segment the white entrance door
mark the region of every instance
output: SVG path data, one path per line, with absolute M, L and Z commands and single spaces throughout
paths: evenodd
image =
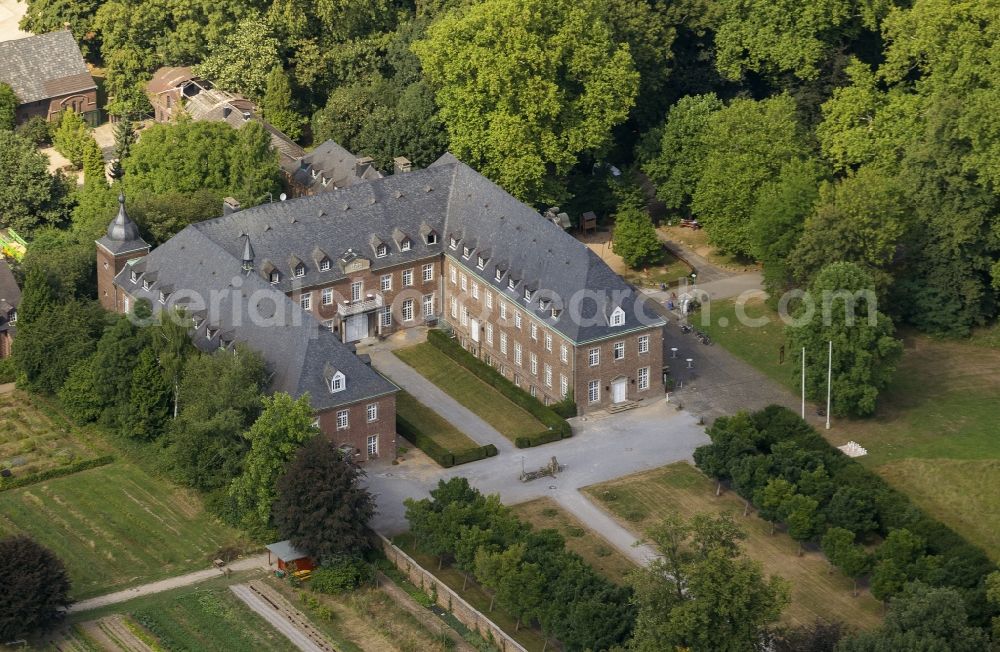
M 612 403 L 621 403 L 626 401 L 627 379 L 623 377 L 612 381 Z
M 366 314 L 359 314 L 348 317 L 346 324 L 345 342 L 356 342 L 368 336 L 368 318 Z
M 470 332 L 472 341 L 477 343 L 480 341 L 480 337 L 479 320 L 474 318 L 470 320 Z

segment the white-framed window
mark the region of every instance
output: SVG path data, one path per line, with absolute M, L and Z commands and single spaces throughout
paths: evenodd
M 600 380 L 590 380 L 588 383 L 588 399 L 589 403 L 595 403 L 599 402 L 600 398 Z
M 408 269 L 402 271 L 402 287 L 409 287 L 413 286 L 413 269 Z
M 589 348 L 588 357 L 589 366 L 598 366 L 600 362 L 600 348 L 598 347 Z
M 552 387 L 552 367 L 547 363 L 543 366 L 544 374 L 544 382 L 547 387 Z
M 429 282 L 433 280 L 434 276 L 434 265 L 430 263 L 422 265 L 422 278 L 423 282 Z
M 356 303 L 362 299 L 363 291 L 363 281 L 355 281 L 351 283 L 351 300 Z
M 518 366 L 522 366 L 522 348 L 520 343 L 516 342 L 514 344 L 514 356 L 515 362 Z
M 471 256 L 471 251 L 469 247 L 467 246 L 463 246 L 463 252 L 462 254 L 463 258 L 467 259 Z
M 480 255 L 481 256 L 477 256 L 477 268 L 481 270 L 485 268 L 486 260 Z
M 524 298 L 526 302 L 530 302 L 532 296 L 532 292 L 530 289 L 526 288 L 524 290 Z
M 451 284 L 457 284 L 457 271 L 454 266 L 450 266 L 449 271 L 449 276 Z
M 426 242 L 429 246 L 437 243 L 437 236 L 436 232 L 429 232 L 426 236 Z
M 388 246 L 384 244 L 379 244 L 376 248 L 376 257 L 379 258 L 385 257 L 388 253 Z
M 530 371 L 532 375 L 538 375 L 538 362 L 537 355 L 532 351 L 529 358 L 530 364 Z
M 497 267 L 495 270 L 495 280 L 499 282 L 500 281 L 502 277 L 504 272 L 501 268 Z
M 450 313 L 452 318 L 457 320 L 458 316 L 458 303 L 456 297 L 451 297 L 450 302 Z
M 346 380 L 344 374 L 338 371 L 330 378 L 330 389 L 331 393 L 335 393 L 344 390 L 346 386 Z
M 349 411 L 345 409 L 337 411 L 336 416 L 336 430 L 342 430 L 349 428 Z
M 560 349 L 560 359 L 563 364 L 568 363 L 568 347 L 566 343 L 562 343 Z
M 533 398 L 537 396 L 537 391 L 536 386 L 532 385 L 529 388 L 529 393 Z
M 552 350 L 552 338 L 550 333 L 546 332 L 544 335 L 544 345 L 546 351 L 551 352 Z
M 643 367 L 638 369 L 637 374 L 637 381 L 638 391 L 647 390 L 649 387 L 649 367 Z
M 621 307 L 617 307 L 610 316 L 609 322 L 610 326 L 621 326 L 625 324 L 625 313 Z
M 479 284 L 474 281 L 473 280 L 471 287 L 471 292 L 474 299 L 479 299 Z
M 130 276 L 130 280 L 132 284 L 136 284 L 138 279 L 138 275 L 136 271 L 131 271 Z
M 485 301 L 487 309 L 492 309 L 493 305 L 493 296 L 491 292 L 487 291 L 485 293 Z
M 648 353 L 649 349 L 649 343 L 650 335 L 640 335 L 638 338 L 638 353 L 643 354 Z
M 126 314 L 130 311 L 130 297 L 126 295 L 123 298 L 123 309 Z M 16 313 L 14 313 L 11 320 L 12 322 L 16 321 Z
M 467 308 L 463 307 L 461 313 L 461 317 L 460 322 L 463 327 L 467 327 L 469 320 L 469 312 Z
M 330 260 L 327 258 L 323 258 L 320 262 L 319 267 L 320 271 L 329 271 L 331 266 Z
M 306 269 L 304 264 L 299 263 L 294 269 L 294 274 L 295 278 L 301 278 L 305 276 Z
M 613 354 L 614 360 L 623 360 L 625 356 L 625 341 L 614 342 L 613 349 Z
M 269 275 L 269 280 L 271 284 L 276 284 L 280 282 L 280 272 L 276 270 L 272 270 Z M 145 286 L 145 281 L 144 284 Z
M 522 327 L 522 317 L 520 312 L 515 312 L 514 319 L 516 328 L 521 329 Z
M 408 322 L 413 321 L 414 317 L 414 299 L 407 299 L 403 301 L 402 308 L 402 318 L 404 322 Z
M 410 251 L 412 244 L 410 238 L 404 238 L 400 244 L 400 250 L 405 252 L 406 251 Z
M 366 412 L 368 422 L 375 422 L 378 418 L 378 403 L 371 403 L 367 405 Z
M 507 318 L 507 304 L 501 300 L 500 305 L 500 318 L 504 320 L 508 319 Z
M 392 310 L 390 306 L 383 306 L 380 311 L 380 323 L 382 327 L 386 328 L 391 327 L 392 323 Z
M 463 291 L 467 291 L 468 287 L 468 280 L 467 276 L 464 272 L 460 274 L 460 286 Z
M 562 310 L 554 307 L 553 307 L 551 311 L 551 315 L 553 319 L 557 319 L 560 317 Z
M 429 318 L 433 316 L 434 312 L 434 294 L 424 295 L 422 301 L 422 306 L 423 314 L 424 318 Z
M 386 292 L 392 290 L 392 274 L 385 274 L 380 277 L 380 287 L 381 291 Z
M 321 301 L 322 305 L 327 306 L 333 304 L 333 288 L 324 288 L 321 292 Z
M 511 277 L 511 278 L 508 279 L 508 288 L 509 290 L 513 290 L 515 288 L 516 284 L 516 279 L 515 279 Z
M 302 310 L 306 311 L 310 311 L 312 306 L 311 299 L 311 293 L 304 293 L 300 295 L 300 306 Z
M 374 435 L 367 436 L 367 454 L 369 458 L 374 458 L 378 457 L 378 434 Z
M 165 292 L 161 290 L 158 294 L 158 302 L 165 305 L 167 296 Z
M 508 345 L 508 339 L 506 333 L 501 332 L 500 337 L 500 349 L 502 354 L 507 354 Z
M 486 323 L 486 341 L 488 345 L 493 346 L 493 338 L 494 328 L 492 323 Z
M 569 390 L 568 383 L 568 379 L 565 374 L 560 374 L 560 395 L 565 398 L 568 394 Z
M 458 242 L 456 238 L 454 237 L 450 237 L 449 242 L 449 248 L 453 250 L 457 248 Z
M 530 325 L 530 335 L 531 339 L 537 341 L 538 333 L 537 325 L 533 321 Z

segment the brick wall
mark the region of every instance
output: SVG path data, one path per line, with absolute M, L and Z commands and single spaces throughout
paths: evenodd
M 580 413 L 605 408 L 613 404 L 614 381 L 624 379 L 625 384 L 626 400 L 631 401 L 662 397 L 664 389 L 662 378 L 662 328 L 655 327 L 649 329 L 589 344 L 581 344 L 576 351 L 576 367 L 578 371 L 574 391 Z M 639 372 L 643 368 L 648 369 L 648 388 L 639 390 Z M 589 390 L 591 381 L 598 381 L 598 399 L 596 403 L 590 401 Z M 648 337 L 648 343 L 645 353 L 640 353 L 640 337 Z M 596 366 L 591 366 L 591 348 L 599 351 Z M 624 356 L 617 360 L 615 356 L 616 345 L 624 347 Z
M 433 598 L 436 594 L 437 604 L 450 612 L 467 627 L 476 632 L 488 641 L 492 639 L 501 652 L 526 652 L 526 649 L 487 617 L 467 602 L 454 591 L 440 581 L 382 535 L 378 535 L 383 551 L 389 560 L 405 575 L 410 582 L 419 587 Z
M 106 310 L 121 313 L 125 311 L 122 303 L 123 291 L 114 285 L 114 278 L 126 265 L 129 260 L 142 257 L 148 253 L 148 249 L 123 254 L 115 255 L 99 245 L 96 247 L 98 296 L 100 303 Z
M 317 413 L 320 430 L 329 437 L 337 446 L 349 445 L 361 453 L 353 458 L 360 462 L 372 459 L 368 451 L 368 437 L 378 436 L 378 445 L 377 456 L 392 460 L 396 455 L 395 402 L 395 395 L 391 394 L 377 398 L 363 401 Z M 338 413 L 347 411 L 347 429 L 338 429 Z M 377 420 L 369 422 L 367 418 L 369 404 L 377 405 Z

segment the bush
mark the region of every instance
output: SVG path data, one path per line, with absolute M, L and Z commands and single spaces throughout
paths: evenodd
M 23 137 L 29 140 L 37 146 L 43 146 L 51 144 L 52 138 L 52 133 L 50 124 L 43 116 L 33 116 L 24 123 L 16 128 L 16 132 Z
M 397 413 L 396 418 L 396 426 L 397 432 L 420 449 L 442 467 L 446 468 L 479 460 L 497 455 L 497 448 L 491 444 L 454 452 L 447 450 L 441 446 L 428 435 L 418 426 Z
M 70 464 L 27 475 L 7 478 L 0 478 L 0 491 L 15 489 L 46 480 L 73 474 L 80 471 L 106 465 L 114 461 L 114 455 L 107 455 L 99 457 L 83 460 Z
M 546 426 L 548 430 L 534 435 L 519 437 L 515 440 L 515 445 L 520 448 L 535 446 L 573 436 L 569 423 L 553 409 L 546 406 L 464 349 L 441 330 L 434 329 L 428 332 L 427 341 L 454 361 L 494 388 L 514 404 L 522 408 Z
M 310 577 L 310 584 L 313 589 L 322 593 L 333 594 L 350 591 L 358 587 L 364 579 L 370 575 L 369 567 L 360 559 L 348 557 L 340 557 L 328 561 L 322 566 L 314 570 Z
M 0 383 L 8 383 L 15 382 L 17 370 L 11 357 L 0 359 Z

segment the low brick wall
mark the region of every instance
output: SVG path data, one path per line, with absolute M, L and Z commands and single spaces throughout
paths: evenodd
M 525 648 L 505 632 L 497 625 L 433 575 L 385 537 L 378 534 L 385 556 L 407 577 L 410 582 L 419 587 L 431 597 L 436 597 L 437 604 L 450 612 L 468 628 L 479 633 L 482 637 L 495 643 L 502 652 L 527 652 Z

